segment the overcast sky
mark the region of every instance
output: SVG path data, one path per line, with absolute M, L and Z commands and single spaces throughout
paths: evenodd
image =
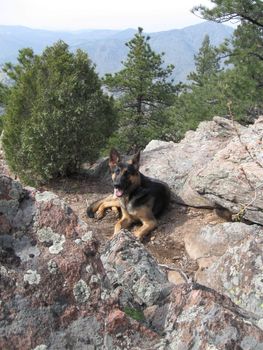
M 182 28 L 203 21 L 195 16 L 190 11 L 193 6 L 201 4 L 206 5 L 211 5 L 210 0 L 113 0 L 0 0 L 0 25 L 22 25 L 35 28 L 70 30 L 89 29 L 119 29 L 143 27 L 145 31 L 149 32 L 166 30 L 176 28 Z

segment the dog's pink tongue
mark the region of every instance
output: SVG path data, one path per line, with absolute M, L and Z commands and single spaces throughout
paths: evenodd
M 123 191 L 121 189 L 115 188 L 114 189 L 114 193 L 117 197 L 121 197 L 123 195 Z

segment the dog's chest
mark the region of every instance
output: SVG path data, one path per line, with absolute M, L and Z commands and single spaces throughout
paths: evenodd
M 120 201 L 121 207 L 129 213 L 130 215 L 134 215 L 136 211 L 135 210 L 133 201 L 128 200 L 128 198 L 121 198 Z

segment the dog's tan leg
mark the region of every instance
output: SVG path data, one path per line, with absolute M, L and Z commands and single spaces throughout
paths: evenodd
M 143 224 L 139 229 L 134 232 L 134 234 L 139 240 L 143 240 L 144 237 L 153 230 L 157 227 L 157 221 L 155 220 L 151 220 L 153 221 L 149 221 L 143 222 Z
M 132 224 L 133 220 L 126 210 L 122 209 L 122 217 L 116 224 L 114 229 L 114 233 L 113 236 L 117 234 L 121 229 L 126 228 L 130 228 L 128 227 Z
M 143 238 L 155 228 L 157 227 L 157 221 L 154 216 L 150 208 L 143 208 L 140 210 L 138 210 L 136 214 L 137 214 L 139 218 L 142 223 L 142 226 L 134 232 L 134 234 L 139 240 L 143 240 Z
M 87 215 L 92 218 L 95 216 L 98 219 L 104 218 L 106 209 L 113 207 L 118 211 L 118 208 L 120 208 L 120 204 L 118 199 L 113 196 L 115 195 L 112 194 L 107 197 L 97 201 L 91 204 L 87 209 Z
M 105 213 L 106 209 L 111 208 L 116 208 L 114 209 L 118 211 L 118 207 L 120 207 L 119 200 L 116 198 L 111 198 L 107 197 L 105 201 L 103 201 L 101 205 L 99 207 L 96 212 L 96 218 L 98 219 L 102 219 L 105 215 Z
M 121 207 L 118 207 L 114 206 L 113 208 L 112 206 L 112 210 L 117 218 L 118 216 L 119 218 L 119 208 Z

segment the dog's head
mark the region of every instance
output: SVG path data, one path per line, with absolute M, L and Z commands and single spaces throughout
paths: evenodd
M 114 193 L 117 197 L 121 197 L 126 195 L 132 192 L 136 188 L 140 186 L 140 175 L 139 170 L 140 152 L 136 153 L 130 160 L 126 161 L 122 161 L 120 155 L 116 149 L 112 149 L 110 153 L 109 160 L 109 165 L 111 170 L 114 189 Z

